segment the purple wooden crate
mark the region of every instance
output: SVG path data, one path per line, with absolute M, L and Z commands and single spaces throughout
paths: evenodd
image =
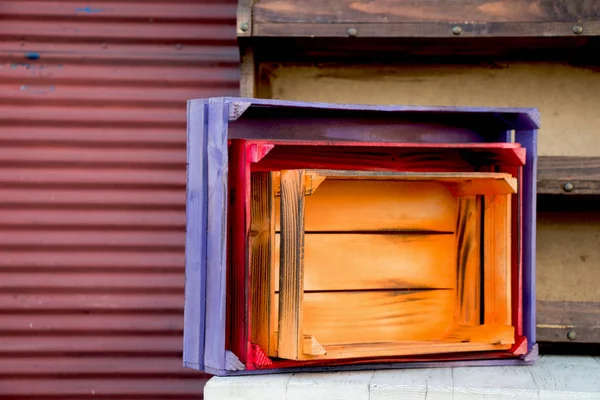
M 538 113 L 536 109 L 506 108 L 379 106 L 315 103 L 239 98 L 213 98 L 188 101 L 186 272 L 185 297 L 184 346 L 183 357 L 185 366 L 218 375 L 260 374 L 280 372 L 424 367 L 437 366 L 497 365 L 529 364 L 538 356 L 535 335 L 535 208 Z M 249 370 L 226 346 L 226 281 L 228 146 L 228 139 L 295 141 L 402 142 L 407 143 L 487 143 L 510 142 L 512 137 L 527 150 L 522 182 L 523 210 L 522 255 L 523 336 L 527 337 L 528 353 L 518 358 L 494 359 L 471 359 L 413 362 L 255 370 Z

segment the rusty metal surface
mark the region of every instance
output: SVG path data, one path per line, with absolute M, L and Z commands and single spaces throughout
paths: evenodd
M 199 97 L 237 95 L 239 82 L 238 53 L 235 32 L 236 1 L 39 1 L 17 0 L 0 2 L 0 399 L 199 399 L 207 376 L 182 367 L 185 206 L 185 99 Z

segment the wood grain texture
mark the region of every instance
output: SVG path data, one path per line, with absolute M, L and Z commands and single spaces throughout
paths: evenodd
M 208 103 L 209 116 L 208 121 L 207 158 L 208 191 L 207 204 L 207 244 L 206 321 L 205 343 L 210 343 L 205 349 L 205 366 L 218 370 L 226 370 L 225 358 L 226 292 L 226 261 L 227 239 L 227 195 L 228 167 L 227 126 L 229 114 L 227 105 L 222 102 L 216 101 Z
M 502 195 L 498 196 L 485 196 L 483 210 L 484 215 L 483 228 L 483 281 L 484 303 L 484 324 L 511 325 L 511 292 L 510 288 L 511 278 L 510 262 L 511 258 L 511 236 L 510 229 L 511 225 L 510 214 L 511 199 L 509 195 Z
M 381 171 L 438 172 L 473 172 L 479 168 L 496 164 L 503 164 L 509 166 L 522 166 L 526 153 L 520 148 L 490 148 L 489 146 L 473 147 L 466 149 L 423 147 L 412 148 L 395 146 L 380 146 L 348 147 L 335 143 L 323 146 L 317 145 L 303 145 L 279 144 L 260 162 L 253 165 L 253 171 L 274 171 L 284 169 L 329 169 Z
M 314 336 L 303 334 L 303 354 L 306 355 L 319 356 L 326 355 L 327 353 L 326 349 L 322 346 Z
M 188 104 L 188 119 L 187 148 L 188 152 L 186 218 L 185 293 L 184 332 L 183 357 L 186 365 L 196 369 L 202 370 L 204 366 L 205 310 L 206 302 L 206 271 L 207 261 L 206 257 L 207 199 L 207 154 L 206 150 L 207 134 L 207 103 L 191 100 Z
M 562 301 L 546 301 L 542 300 L 537 302 L 537 332 L 539 341 L 552 342 L 600 343 L 600 326 L 598 322 L 600 319 L 600 302 Z M 576 336 L 572 339 L 567 338 L 568 332 L 574 332 Z
M 418 173 L 404 172 L 358 171 L 331 170 L 306 170 L 307 184 L 306 194 L 312 194 L 325 179 L 336 180 L 384 180 L 395 181 L 399 180 L 406 181 L 435 181 L 441 183 L 450 190 L 455 197 L 483 194 L 509 194 L 516 193 L 518 188 L 517 179 L 509 174 L 477 172 L 469 173 L 443 172 Z M 276 194 L 277 196 L 279 183 L 276 177 Z
M 456 235 L 456 259 L 457 271 L 456 275 L 457 301 L 457 324 L 462 325 L 474 325 L 484 323 L 481 319 L 481 268 L 482 264 L 481 255 L 481 202 L 479 197 L 471 196 L 458 198 L 458 213 Z
M 231 204 L 229 211 L 229 226 L 230 230 L 228 236 L 231 248 L 228 261 L 230 270 L 228 282 L 228 294 L 229 300 L 227 314 L 230 318 L 231 340 L 231 350 L 243 363 L 247 363 L 247 356 L 250 344 L 249 340 L 249 322 L 248 317 L 252 318 L 252 310 L 248 309 L 250 295 L 247 283 L 250 273 L 249 247 L 251 206 L 251 181 L 247 143 L 243 140 L 236 139 L 231 141 L 229 168 L 229 193 Z
M 536 341 L 535 317 L 536 313 L 536 239 L 537 235 L 536 228 L 537 207 L 536 194 L 538 147 L 538 132 L 534 130 L 515 130 L 515 140 L 523 145 L 527 151 L 526 163 L 522 170 L 523 175 L 522 184 L 522 231 L 523 237 L 522 241 L 523 283 L 523 335 L 528 338 L 528 351 L 531 351 Z
M 305 238 L 304 259 L 304 291 L 377 289 L 393 289 L 454 288 L 456 284 L 455 251 L 455 236 L 451 234 L 429 235 L 407 234 L 306 234 Z M 279 246 L 276 242 L 276 261 Z M 274 269 L 279 267 L 278 261 Z
M 250 247 L 250 262 L 249 269 L 250 273 L 251 303 L 250 341 L 260 346 L 267 354 L 271 354 L 270 343 L 270 332 L 274 330 L 272 323 L 273 317 L 272 313 L 274 308 L 271 303 L 275 299 L 271 296 L 273 279 L 272 273 L 279 263 L 274 263 L 278 254 L 274 254 L 272 241 L 274 237 L 273 199 L 274 199 L 271 173 L 260 172 L 251 174 L 251 206 Z
M 247 98 L 251 98 L 256 97 L 257 85 L 256 72 L 257 68 L 255 56 L 253 47 L 246 41 L 240 39 L 240 96 Z M 240 24 L 239 20 L 237 24 Z M 250 21 L 248 25 L 251 25 Z
M 350 0 L 327 0 L 323 1 L 313 0 L 298 2 L 291 0 L 262 0 L 254 6 L 254 18 L 258 22 L 289 23 L 293 22 L 308 23 L 381 23 L 440 22 L 453 23 L 457 21 L 472 21 L 480 23 L 493 22 L 503 23 L 518 22 L 563 22 L 592 21 L 600 19 L 600 13 L 594 0 L 575 1 L 543 0 L 524 0 L 507 3 L 500 3 L 490 0 L 434 1 L 416 4 L 406 0 L 382 0 L 367 2 L 357 2 Z
M 539 194 L 593 195 L 600 195 L 600 157 L 586 157 L 547 156 L 540 157 L 538 165 L 537 192 Z M 569 191 L 565 190 L 565 184 L 571 183 L 573 188 Z
M 304 186 L 305 182 L 303 170 L 283 170 L 281 174 L 281 189 L 280 206 L 282 211 L 281 215 L 280 256 L 279 291 L 279 302 L 278 357 L 297 360 L 302 354 L 303 349 L 304 297 L 304 289 L 303 285 L 304 275 L 303 265 L 304 261 L 303 251 L 304 247 Z
M 454 313 L 454 290 L 418 290 L 412 291 L 391 290 L 387 291 L 329 292 L 304 293 L 303 326 L 305 333 L 315 336 L 324 347 L 335 344 L 354 344 L 380 342 L 440 340 L 453 323 Z
M 480 342 L 468 342 L 457 339 L 448 339 L 444 341 L 417 341 L 397 342 L 369 343 L 354 345 L 335 345 L 325 346 L 326 354 L 312 356 L 304 355 L 304 360 L 325 360 L 366 358 L 404 356 L 415 356 L 431 354 L 438 354 L 496 351 L 510 349 L 511 344 L 495 344 Z
M 360 24 L 357 36 L 364 38 L 399 38 L 432 39 L 453 38 L 457 40 L 451 29 L 458 24 L 463 29 L 460 36 L 462 40 L 469 38 L 540 38 L 545 36 L 556 37 L 573 37 L 573 22 L 529 23 L 516 22 L 498 23 L 478 23 L 468 22 L 464 23 L 432 22 L 407 22 L 403 23 L 368 23 Z M 261 22 L 254 25 L 254 36 L 267 37 L 312 37 L 327 38 L 348 37 L 348 29 L 356 24 L 343 23 L 337 24 L 311 23 L 281 23 Z M 587 21 L 581 36 L 596 36 L 600 34 L 600 21 Z
M 499 325 L 490 324 L 486 325 L 482 325 L 456 326 L 446 338 L 447 339 L 454 339 L 461 342 L 484 343 L 505 346 L 504 349 L 510 348 L 515 342 L 515 330 L 513 326 L 509 325 Z
M 332 231 L 340 232 L 349 231 L 418 231 L 455 232 L 457 206 L 455 198 L 443 185 L 433 182 L 404 182 L 333 180 L 326 179 L 315 193 L 305 199 L 306 215 L 305 228 L 307 232 Z M 276 220 L 278 220 L 279 208 L 276 206 Z M 277 222 L 275 230 L 280 230 Z

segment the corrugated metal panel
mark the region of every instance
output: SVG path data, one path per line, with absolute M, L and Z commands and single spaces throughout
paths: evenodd
M 236 1 L 149 0 L 129 1 L 0 1 L 0 398 L 107 399 L 199 399 L 207 376 L 182 367 L 185 198 L 185 99 L 237 94 L 239 81 L 238 54 L 235 36 Z

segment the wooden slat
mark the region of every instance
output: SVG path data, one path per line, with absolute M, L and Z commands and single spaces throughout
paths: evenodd
M 229 249 L 228 256 L 227 307 L 226 313 L 229 318 L 226 332 L 231 332 L 230 339 L 230 350 L 243 362 L 247 362 L 248 346 L 248 315 L 251 315 L 248 305 L 248 299 L 249 293 L 246 280 L 249 273 L 248 266 L 248 239 L 250 235 L 250 202 L 251 176 L 246 141 L 237 139 L 232 141 L 230 148 L 228 190 L 228 196 L 230 203 L 227 224 L 229 231 L 227 237 Z M 230 116 L 232 106 L 228 111 Z
M 208 117 L 207 108 L 204 103 L 192 101 L 188 106 L 188 148 L 193 156 L 188 159 L 187 179 L 188 185 L 186 208 L 187 225 L 185 265 L 185 310 L 184 317 L 185 329 L 183 353 L 184 363 L 202 370 L 204 366 L 204 354 L 206 289 L 207 209 L 208 188 L 205 183 L 207 179 L 207 135 L 205 123 Z
M 484 201 L 483 244 L 484 242 L 483 261 L 484 323 L 489 324 L 510 325 L 511 321 L 510 294 L 511 273 L 510 269 L 511 251 L 511 239 L 510 230 L 511 224 L 510 215 L 511 199 L 509 195 L 485 196 Z
M 537 194 L 600 194 L 600 157 L 575 157 L 545 156 L 539 158 L 538 165 L 537 190 Z
M 554 37 L 574 37 L 573 30 L 574 22 L 537 22 L 527 23 L 517 22 L 465 23 L 431 22 L 375 23 L 362 23 L 357 27 L 356 36 L 363 38 L 411 38 L 416 39 L 451 38 L 456 37 L 453 33 L 452 28 L 457 25 L 462 28 L 460 36 L 464 38 L 515 38 L 532 37 L 537 38 L 545 36 Z M 348 29 L 358 25 L 345 23 L 338 24 L 317 22 L 305 23 L 284 23 L 258 22 L 254 24 L 253 35 L 261 37 L 319 37 L 332 38 L 341 37 L 346 38 L 350 35 Z M 600 23 L 596 21 L 586 21 L 582 36 L 596 36 L 600 34 Z M 547 42 L 541 42 L 535 47 L 547 45 Z M 451 41 L 449 45 L 457 45 Z M 417 55 L 423 55 L 423 50 Z
M 505 5 L 483 0 L 433 1 L 415 3 L 407 0 L 360 2 L 349 0 L 310 0 L 299 2 L 291 0 L 262 0 L 254 5 L 254 17 L 257 22 L 269 22 L 283 24 L 291 22 L 316 23 L 330 24 L 335 23 L 405 23 L 436 22 L 454 23 L 458 21 L 470 21 L 506 23 L 526 22 L 530 23 L 541 22 L 571 22 L 596 20 L 600 19 L 600 13 L 591 0 L 577 1 L 562 1 L 554 0 L 542 2 L 534 0 L 524 0 Z
M 442 339 L 445 333 L 452 325 L 454 317 L 454 290 L 448 290 L 390 291 L 325 292 L 304 293 L 304 332 L 313 336 L 324 346 L 335 344 L 356 344 L 360 343 Z
M 489 325 L 465 326 L 456 326 L 446 338 L 447 339 L 453 339 L 461 342 L 480 343 L 503 345 L 512 345 L 515 341 L 515 330 L 513 326 L 507 325 L 497 325 L 491 324 Z
M 600 343 L 600 324 L 597 323 L 600 319 L 600 302 L 568 301 L 537 301 L 537 332 L 539 341 L 558 342 Z
M 363 142 L 333 142 L 289 141 L 278 143 L 261 161 L 252 167 L 257 171 L 274 171 L 284 169 L 331 169 L 377 171 L 438 172 L 475 172 L 477 168 L 494 164 L 503 164 L 511 166 L 522 166 L 525 159 L 525 149 L 515 144 L 491 145 L 452 146 L 445 144 L 427 146 L 423 145 L 408 146 L 401 143 L 381 143 L 376 145 Z
M 506 173 L 497 173 L 475 172 L 471 173 L 441 172 L 428 172 L 424 173 L 406 172 L 353 171 L 337 170 L 307 170 L 307 176 L 321 176 L 327 179 L 336 179 L 383 180 L 426 181 L 434 180 L 443 184 L 452 192 L 454 196 L 465 196 L 483 194 L 491 195 L 494 194 L 509 194 L 517 192 L 517 179 Z
M 270 304 L 273 300 L 271 284 L 277 282 L 272 276 L 272 272 L 278 271 L 278 261 L 275 265 L 278 255 L 274 255 L 272 243 L 274 236 L 273 200 L 271 173 L 260 172 L 251 174 L 251 216 L 250 241 L 250 264 L 249 269 L 250 273 L 251 313 L 250 339 L 253 344 L 258 344 L 267 354 L 271 354 L 269 337 L 270 332 L 274 330 L 271 326 L 271 313 L 273 308 Z
M 304 276 L 303 265 L 304 231 L 304 170 L 299 170 L 281 171 L 281 191 L 280 204 L 282 211 L 281 215 L 280 286 L 279 304 L 278 355 L 283 358 L 296 359 L 302 354 L 303 348 L 303 280 Z
M 338 345 L 324 346 L 328 354 L 316 356 L 305 356 L 305 359 L 335 359 L 348 358 L 371 357 L 383 357 L 428 354 L 456 353 L 506 350 L 510 348 L 510 344 L 506 345 L 472 342 L 461 343 L 456 341 L 416 341 L 414 342 L 398 342 L 368 343 L 360 345 Z
M 305 238 L 304 259 L 304 291 L 375 289 L 455 288 L 456 284 L 455 236 L 451 234 L 427 235 L 397 234 L 307 234 Z M 274 289 L 278 291 L 277 276 Z M 277 255 L 279 246 L 276 242 L 275 250 Z M 275 255 L 276 269 L 279 263 Z
M 481 255 L 480 251 L 481 241 L 481 206 L 478 196 L 462 197 L 458 201 L 458 219 L 456 237 L 457 255 L 456 259 L 457 263 L 457 324 L 473 325 L 481 323 L 480 313 L 481 293 Z
M 324 179 L 351 180 L 427 181 L 434 181 L 442 183 L 455 197 L 484 194 L 489 195 L 508 194 L 517 193 L 517 179 L 508 174 L 502 173 L 484 173 L 480 172 L 468 173 L 438 172 L 423 173 L 407 172 L 352 171 L 344 170 L 306 170 L 306 176 L 307 184 L 306 195 L 314 193 Z M 279 183 L 278 174 L 275 174 L 275 194 L 279 196 Z
M 209 109 L 208 132 L 207 136 L 208 178 L 207 242 L 206 319 L 205 343 L 212 343 L 205 348 L 205 365 L 216 370 L 222 370 L 226 369 L 225 360 L 226 269 L 227 231 L 227 189 L 228 167 L 227 134 L 227 123 L 229 116 L 228 107 L 222 103 L 209 103 Z
M 307 232 L 330 231 L 421 231 L 454 232 L 456 225 L 457 204 L 451 193 L 440 184 L 431 182 L 347 181 L 326 179 L 312 195 L 306 198 L 306 215 L 305 228 Z M 276 208 L 276 221 L 280 210 Z M 275 230 L 280 230 L 277 222 Z

